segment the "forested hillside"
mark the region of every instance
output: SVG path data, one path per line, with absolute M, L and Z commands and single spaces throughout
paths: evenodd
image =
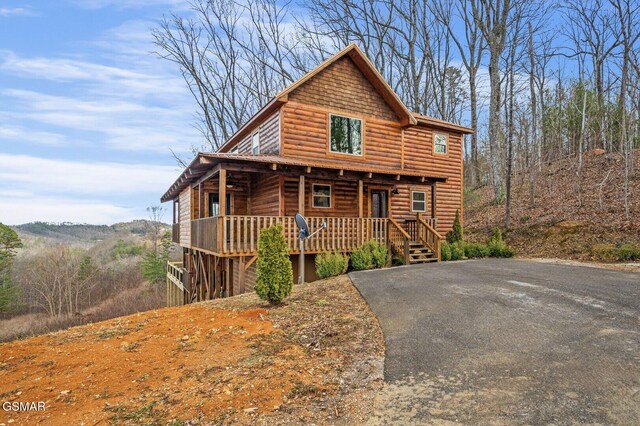
M 516 175 L 514 182 L 510 229 L 505 232 L 507 240 L 521 256 L 550 257 L 609 260 L 607 252 L 609 248 L 629 244 L 640 248 L 640 178 L 636 177 L 629 181 L 629 220 L 625 214 L 623 157 L 619 154 L 607 153 L 602 150 L 593 150 L 585 153 L 581 172 L 576 156 L 551 162 L 533 176 L 531 171 Z M 494 203 L 492 187 L 488 185 L 465 192 L 465 225 L 467 238 L 482 240 L 496 227 L 504 228 L 505 203 Z M 636 151 L 634 169 L 640 170 L 640 153 Z

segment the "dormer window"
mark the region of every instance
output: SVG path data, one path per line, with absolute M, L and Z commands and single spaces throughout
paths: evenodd
M 331 114 L 330 117 L 330 152 L 335 153 L 348 154 L 362 156 L 362 119 L 352 118 Z
M 252 145 L 251 152 L 254 154 L 260 154 L 260 141 L 259 134 L 258 132 L 252 135 L 251 143 Z

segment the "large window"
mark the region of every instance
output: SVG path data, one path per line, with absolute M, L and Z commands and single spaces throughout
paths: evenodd
M 426 212 L 426 192 L 422 191 L 412 191 L 412 212 Z
M 252 142 L 252 153 L 255 154 L 260 154 L 260 142 L 259 133 L 256 133 L 252 135 L 251 144 Z
M 331 114 L 330 117 L 330 152 L 356 155 L 362 155 L 362 120 Z
M 446 134 L 442 134 L 436 133 L 433 138 L 434 140 L 434 152 L 440 154 L 446 154 L 447 152 L 447 145 L 448 139 Z
M 312 184 L 312 204 L 314 208 L 331 208 L 331 185 L 321 184 Z

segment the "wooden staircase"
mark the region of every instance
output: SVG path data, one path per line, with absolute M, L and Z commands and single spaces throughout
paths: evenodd
M 410 264 L 415 264 L 433 262 L 437 262 L 438 258 L 432 249 L 420 242 L 416 241 L 409 241 L 409 256 Z

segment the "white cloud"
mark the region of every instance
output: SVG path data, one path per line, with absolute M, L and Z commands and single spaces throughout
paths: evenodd
M 100 201 L 80 200 L 62 197 L 39 197 L 35 198 L 3 197 L 0 201 L 0 223 L 15 225 L 36 221 L 53 222 L 67 222 L 95 224 L 111 224 L 140 218 L 141 214 L 134 209 L 115 205 Z
M 125 196 L 145 193 L 158 194 L 157 199 L 168 188 L 178 175 L 177 167 L 142 164 L 129 164 L 86 161 L 82 162 L 49 159 L 25 155 L 0 154 L 0 182 L 12 191 L 19 191 L 28 192 L 36 190 L 40 194 L 56 194 L 90 196 Z
M 81 7 L 89 9 L 97 9 L 107 7 L 115 7 L 119 9 L 138 8 L 161 5 L 170 5 L 182 8 L 188 7 L 188 4 L 186 0 L 73 0 L 73 3 Z
M 0 141 L 27 142 L 43 145 L 52 146 L 60 146 L 64 145 L 66 139 L 64 135 L 56 133 L 34 130 L 16 126 L 2 125 L 0 123 Z
M 21 16 L 37 16 L 38 14 L 30 8 L 26 7 L 20 7 L 8 8 L 0 8 L 0 17 Z
M 49 159 L 23 155 L 0 154 L 0 181 L 3 185 L 0 189 L 0 222 L 8 224 L 17 224 L 35 221 L 61 222 L 66 221 L 96 224 L 110 224 L 142 217 L 146 214 L 143 206 L 158 203 L 160 195 L 168 188 L 178 175 L 177 167 L 140 164 L 129 164 L 98 162 L 80 162 Z

